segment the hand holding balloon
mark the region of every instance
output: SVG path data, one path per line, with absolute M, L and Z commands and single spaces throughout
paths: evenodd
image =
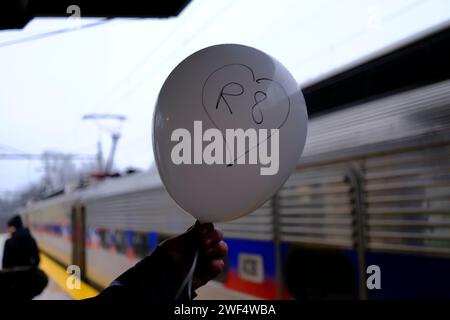
M 180 268 L 180 273 L 183 279 L 187 276 L 192 263 L 192 259 L 197 249 L 199 249 L 198 266 L 193 274 L 192 285 L 192 289 L 194 290 L 202 286 L 222 272 L 224 267 L 224 258 L 227 254 L 228 248 L 227 244 L 223 240 L 223 234 L 220 229 L 215 228 L 212 223 L 201 224 L 197 221 L 194 226 L 190 228 L 184 233 L 174 238 L 168 240 L 163 243 L 161 247 L 171 256 Z

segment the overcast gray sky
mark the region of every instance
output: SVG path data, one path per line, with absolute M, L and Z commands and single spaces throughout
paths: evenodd
M 94 22 L 92 19 L 75 22 L 65 19 L 34 19 L 22 31 L 0 31 L 0 153 L 12 152 L 12 148 L 30 153 L 40 153 L 45 150 L 92 154 L 96 152 L 97 130 L 93 123 L 81 121 L 82 114 L 96 112 L 120 113 L 128 117 L 117 152 L 116 165 L 121 169 L 130 166 L 147 169 L 153 161 L 151 142 L 151 121 L 154 103 L 162 83 L 173 68 L 188 55 L 204 47 L 221 43 L 238 43 L 253 46 L 270 54 L 283 63 L 303 85 L 396 46 L 450 24 L 450 0 L 309 0 L 233 0 L 219 1 L 194 0 L 176 19 L 116 19 L 91 28 L 84 28 L 37 40 L 2 47 L 8 41 L 28 38 L 34 35 Z M 40 177 L 40 162 L 24 160 L 0 160 L 0 195 L 21 188 Z M 105 133 L 102 137 L 105 155 L 109 152 L 109 140 Z

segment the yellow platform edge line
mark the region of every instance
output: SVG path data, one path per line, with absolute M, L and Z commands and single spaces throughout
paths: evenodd
M 40 256 L 40 267 L 60 288 L 74 299 L 79 300 L 89 298 L 98 295 L 99 291 L 98 291 L 81 280 L 80 289 L 70 289 L 66 286 L 66 282 L 70 274 L 66 273 L 66 270 L 59 265 L 41 251 Z

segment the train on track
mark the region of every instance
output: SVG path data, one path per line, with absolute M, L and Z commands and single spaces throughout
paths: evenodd
M 221 224 L 229 249 L 225 272 L 210 284 L 208 297 L 231 298 L 255 297 L 264 299 L 291 298 L 309 299 L 450 298 L 450 80 L 440 79 L 430 83 L 356 102 L 326 113 L 319 112 L 311 117 L 306 147 L 298 167 L 279 192 L 267 203 L 249 215 L 236 221 Z M 23 209 L 23 213 L 42 251 L 63 265 L 77 264 L 81 267 L 83 279 L 99 288 L 105 287 L 117 276 L 155 248 L 158 243 L 187 229 L 195 221 L 177 206 L 165 190 L 155 170 L 104 181 L 86 188 L 35 202 Z M 370 266 L 377 266 L 381 275 L 381 289 L 367 287 Z

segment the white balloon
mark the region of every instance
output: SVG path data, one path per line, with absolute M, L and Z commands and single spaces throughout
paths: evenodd
M 224 44 L 205 48 L 189 56 L 172 71 L 161 88 L 154 113 L 153 126 L 153 146 L 156 164 L 162 180 L 169 194 L 180 207 L 202 222 L 217 222 L 235 219 L 253 211 L 262 205 L 276 193 L 295 169 L 304 147 L 307 131 L 307 112 L 304 99 L 296 80 L 282 64 L 262 51 L 246 46 L 234 44 Z M 247 134 L 233 140 L 234 134 Z

